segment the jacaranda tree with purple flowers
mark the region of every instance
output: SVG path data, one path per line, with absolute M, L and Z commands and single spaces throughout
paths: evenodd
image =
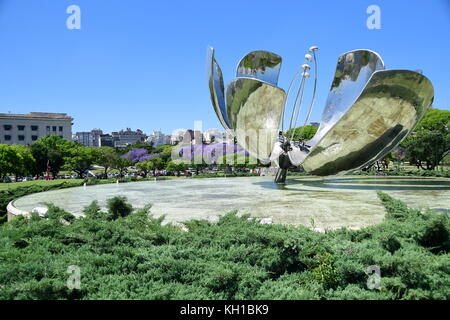
M 137 163 L 147 161 L 159 156 L 159 154 L 154 154 L 148 155 L 148 150 L 141 148 L 134 148 L 136 149 L 131 149 L 129 152 L 122 156 L 122 158 L 128 159 L 134 163 Z

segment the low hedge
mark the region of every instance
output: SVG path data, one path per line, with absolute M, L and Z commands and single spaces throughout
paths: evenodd
M 10 189 L 0 191 L 0 223 L 4 223 L 7 218 L 7 205 L 13 200 L 30 194 L 35 193 L 53 190 L 66 188 L 79 186 L 83 185 L 83 182 L 75 182 L 68 180 L 62 182 L 57 184 L 45 185 L 34 185 L 23 187 L 17 187 Z
M 149 207 L 133 210 L 124 198 L 113 198 L 108 203 L 108 210 L 104 213 L 95 202 L 85 209 L 86 217 L 76 219 L 67 212 L 51 205 L 44 219 L 35 215 L 30 219 L 18 217 L 0 227 L 0 299 L 237 299 L 384 299 L 388 300 L 405 299 L 450 299 L 449 235 L 450 227 L 448 214 L 411 209 L 401 202 L 381 192 L 379 196 L 388 211 L 383 223 L 358 230 L 339 230 L 320 233 L 301 227 L 261 224 L 247 216 L 239 216 L 234 212 L 227 214 L 214 223 L 202 220 L 185 222 L 183 227 L 162 223 L 162 219 L 155 219 L 148 215 Z M 79 288 L 72 278 L 74 268 L 80 271 Z M 381 279 L 369 272 L 376 269 L 380 270 Z
M 34 185 L 22 187 L 19 186 L 14 188 L 0 191 L 0 224 L 5 222 L 7 219 L 7 205 L 13 200 L 30 194 L 54 190 L 81 186 L 86 183 L 86 185 L 109 184 L 118 182 L 121 183 L 133 182 L 142 181 L 152 181 L 156 178 L 145 178 L 131 177 L 129 178 L 123 178 L 115 179 L 117 178 L 105 179 L 89 178 L 82 181 L 61 180 L 61 183 L 45 185 Z M 157 180 L 165 180 L 165 177 L 157 177 Z
M 359 171 L 351 174 L 354 175 L 361 175 L 374 176 L 378 175 L 395 176 L 407 176 L 428 177 L 439 177 L 450 178 L 450 170 L 443 171 L 433 170 L 397 170 L 382 171 L 378 172 L 374 170 L 370 170 L 372 171 Z

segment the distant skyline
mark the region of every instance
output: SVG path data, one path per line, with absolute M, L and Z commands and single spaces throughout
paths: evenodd
M 196 120 L 203 121 L 203 131 L 212 128 L 222 129 L 211 106 L 206 77 L 206 47 L 211 44 L 216 50 L 216 57 L 223 71 L 225 83 L 233 79 L 237 62 L 248 52 L 259 49 L 275 52 L 284 58 L 278 85 L 286 90 L 292 77 L 310 46 L 318 45 L 319 72 L 318 95 L 310 122 L 319 122 L 334 73 L 338 55 L 351 50 L 365 48 L 378 52 L 389 69 L 421 70 L 433 83 L 435 90 L 434 108 L 450 110 L 450 0 L 412 1 L 408 0 L 272 1 L 265 0 L 209 2 L 200 1 L 98 0 L 38 0 L 32 1 L 0 0 L 0 113 L 57 112 L 67 113 L 74 118 L 73 132 L 99 128 L 108 133 L 128 128 L 140 129 L 147 133 L 158 130 L 168 134 L 179 128 L 193 128 Z M 81 8 L 81 30 L 69 30 L 65 24 L 69 14 L 65 11 L 72 4 Z M 369 15 L 366 11 L 371 4 L 381 8 L 381 30 L 369 30 L 365 24 Z

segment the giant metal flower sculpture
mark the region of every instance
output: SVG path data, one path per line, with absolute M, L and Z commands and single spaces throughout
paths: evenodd
M 291 130 L 285 131 L 284 120 L 287 98 L 296 77 L 301 78 L 290 120 L 289 129 L 293 129 L 299 117 L 306 83 L 311 67 L 307 64 L 303 64 L 292 81 L 287 94 L 276 86 L 281 65 L 281 56 L 265 51 L 251 52 L 239 62 L 235 79 L 225 89 L 221 70 L 214 57 L 214 49 L 210 47 L 208 51 L 208 76 L 212 103 L 220 121 L 226 130 L 232 130 L 239 144 L 252 155 L 264 162 L 274 161 L 282 170 L 275 180 L 283 182 L 288 168 L 293 165 L 297 166 L 301 165 L 306 171 L 316 175 L 330 175 L 348 172 L 359 169 L 371 164 L 388 153 L 403 140 L 420 120 L 431 105 L 434 97 L 434 91 L 431 82 L 420 73 L 407 70 L 385 70 L 383 61 L 377 53 L 367 50 L 356 50 L 345 53 L 339 57 L 335 74 L 318 131 L 310 141 L 294 141 Z M 316 47 L 311 47 L 310 53 L 305 56 L 307 62 L 314 62 L 315 68 L 314 93 L 305 123 L 309 118 L 314 103 L 317 80 Z

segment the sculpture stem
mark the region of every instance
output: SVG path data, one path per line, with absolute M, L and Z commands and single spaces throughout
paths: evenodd
M 301 137 L 310 118 L 311 113 L 315 102 L 316 92 L 318 77 L 318 65 L 316 56 L 315 51 L 313 53 L 315 69 L 315 76 L 314 85 L 313 94 L 309 110 L 303 126 L 302 127 L 299 137 Z
M 290 141 L 292 141 L 294 137 L 295 131 L 295 127 L 298 122 L 300 114 L 302 107 L 303 100 L 306 83 L 307 80 L 304 76 L 303 86 L 301 89 L 301 94 L 296 116 L 295 121 L 293 124 L 294 126 L 291 128 L 289 129 L 292 129 L 291 138 L 290 136 Z M 300 87 L 299 90 L 300 92 Z M 295 108 L 294 109 L 295 111 Z
M 290 83 L 285 97 L 283 109 L 282 114 L 282 132 L 284 132 L 284 122 L 285 112 L 287 101 L 294 83 L 298 77 L 299 74 L 302 69 L 302 67 L 299 67 Z
M 276 174 L 275 179 L 275 183 L 284 184 L 286 180 L 287 173 L 287 169 L 283 169 L 279 168 Z
M 303 76 L 302 79 L 300 83 L 299 88 L 298 87 L 296 98 L 294 102 L 294 106 L 292 112 L 290 122 L 288 131 L 292 129 L 293 122 L 295 113 L 296 113 L 298 99 L 302 90 L 302 89 L 304 85 L 305 79 Z M 289 132 L 287 136 L 289 139 Z

